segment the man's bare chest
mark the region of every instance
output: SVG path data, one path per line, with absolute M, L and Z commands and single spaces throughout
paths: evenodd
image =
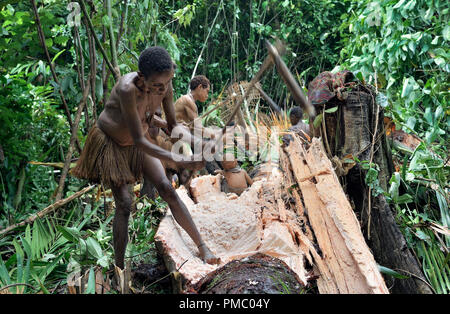
M 136 99 L 137 110 L 138 110 L 140 116 L 143 117 L 147 118 L 152 115 L 161 108 L 161 106 L 164 96 L 148 94 L 149 93 L 143 93 L 139 95 L 138 95 Z

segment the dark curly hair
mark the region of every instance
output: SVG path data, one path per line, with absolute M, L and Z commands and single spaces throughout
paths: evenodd
M 302 119 L 303 115 L 303 111 L 302 108 L 297 106 L 298 107 L 293 107 L 290 112 L 290 116 L 297 117 L 295 118 Z
M 290 118 L 292 124 L 295 124 L 302 119 L 303 115 L 303 111 L 301 107 L 297 106 L 298 107 L 294 107 L 291 109 L 289 114 Z
M 146 49 L 140 54 L 138 62 L 138 67 L 140 72 L 147 78 L 153 73 L 159 73 L 176 69 L 175 68 L 175 65 L 166 49 L 158 46 L 154 46 Z
M 202 75 L 198 75 L 194 77 L 193 77 L 189 84 L 191 90 L 195 90 L 199 85 L 202 85 L 203 88 L 208 88 L 206 87 L 210 86 L 210 82 L 206 76 Z

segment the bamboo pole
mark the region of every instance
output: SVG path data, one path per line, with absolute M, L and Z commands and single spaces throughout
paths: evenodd
M 191 79 L 195 76 L 197 68 L 204 50 L 207 45 L 208 40 L 212 30 L 213 29 L 217 18 L 220 11 L 221 5 L 223 1 L 224 0 L 220 0 L 222 1 L 219 3 L 217 11 L 214 19 L 211 25 L 211 27 L 204 43 L 201 51 L 197 59 L 193 72 L 191 76 Z M 189 88 L 188 91 L 186 92 L 189 92 Z

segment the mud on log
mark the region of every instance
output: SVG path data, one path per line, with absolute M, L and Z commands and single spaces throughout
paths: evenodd
M 418 262 L 408 247 L 405 239 L 396 223 L 393 211 L 387 203 L 383 195 L 373 196 L 369 199 L 370 191 L 365 181 L 367 171 L 358 164 L 348 171 L 341 171 L 343 175 L 341 179 L 342 185 L 355 207 L 356 214 L 360 217 L 362 230 L 378 264 L 396 270 L 405 275 L 413 275 L 408 279 L 398 279 L 391 277 L 385 278 L 392 293 L 433 293 L 425 283 L 425 279 Z M 340 101 L 333 97 L 325 106 L 329 107 L 340 106 L 337 112 L 325 116 L 326 133 L 321 135 L 328 140 L 331 154 L 340 160 L 355 157 L 362 161 L 371 161 L 379 166 L 379 173 L 378 178 L 380 186 L 386 191 L 388 186 L 388 182 L 393 172 L 393 163 L 385 133 L 383 122 L 383 111 L 375 101 L 376 94 L 372 87 L 359 84 L 349 92 L 346 101 Z

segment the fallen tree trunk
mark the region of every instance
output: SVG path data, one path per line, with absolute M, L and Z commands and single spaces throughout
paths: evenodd
M 319 140 L 315 139 L 310 149 L 305 151 L 297 137 L 286 153 L 280 151 L 281 172 L 277 166 L 258 180 L 240 196 L 220 192 L 220 176 L 206 176 L 193 179 L 190 191 L 191 197 L 186 189 L 180 188 L 177 192 L 188 208 L 204 240 L 213 252 L 222 259 L 221 265 L 207 265 L 200 260 L 194 243 L 169 214 L 162 221 L 154 239 L 169 271 L 174 271 L 184 265 L 179 271 L 187 286 L 200 293 L 213 292 L 234 293 L 238 291 L 244 277 L 253 282 L 259 282 L 259 278 L 267 272 L 266 266 L 258 256 L 255 269 L 249 270 L 246 259 L 259 253 L 282 261 L 276 261 L 276 268 L 286 275 L 292 272 L 296 275 L 281 281 L 291 286 L 308 287 L 318 276 L 317 285 L 320 293 L 388 293 L 387 289 L 361 233 L 359 225 Z M 273 293 L 273 282 L 261 282 L 259 293 Z M 224 279 L 223 274 L 233 270 L 237 270 Z

